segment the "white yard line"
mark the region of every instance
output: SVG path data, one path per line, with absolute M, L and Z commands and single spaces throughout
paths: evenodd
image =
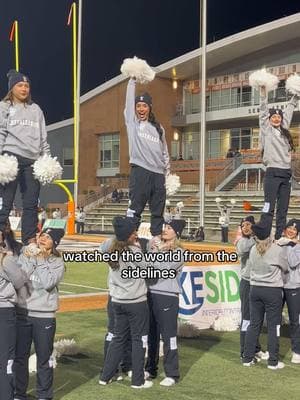
M 91 289 L 104 291 L 108 291 L 109 290 L 105 288 L 101 288 L 89 286 L 77 284 L 68 283 L 64 282 L 61 282 L 60 285 L 64 285 L 78 287 L 86 288 Z
M 74 294 L 74 292 L 66 291 L 62 290 L 58 291 L 61 293 L 68 294 Z

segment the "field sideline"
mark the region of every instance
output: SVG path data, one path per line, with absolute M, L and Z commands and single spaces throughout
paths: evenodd
M 135 391 L 131 389 L 129 379 L 103 387 L 98 385 L 98 376 L 103 356 L 103 342 L 106 329 L 106 310 L 96 310 L 72 313 L 58 313 L 57 318 L 57 335 L 56 340 L 63 338 L 75 338 L 80 348 L 80 355 L 76 357 L 65 357 L 60 360 L 55 371 L 55 399 L 70 400 L 129 400 L 133 399 L 148 400 L 159 397 L 168 400 L 191 399 L 220 400 L 261 400 L 288 399 L 295 400 L 299 398 L 300 386 L 299 378 L 300 366 L 290 364 L 290 343 L 287 337 L 282 337 L 280 353 L 286 364 L 286 368 L 279 371 L 267 370 L 265 362 L 251 368 L 242 367 L 239 358 L 239 332 L 223 333 L 208 330 L 202 331 L 200 337 L 195 339 L 180 339 L 179 343 L 181 378 L 180 383 L 173 388 L 161 388 L 158 383 L 162 376 L 155 380 L 153 388 L 141 391 Z M 31 376 L 30 395 L 33 395 L 33 378 Z M 261 342 L 265 348 L 266 335 L 263 333 Z
M 57 331 L 56 340 L 64 338 L 75 338 L 81 353 L 75 357 L 64 357 L 59 360 L 55 373 L 55 400 L 113 400 L 118 399 L 129 400 L 133 399 L 148 400 L 160 397 L 167 400 L 192 399 L 219 400 L 272 400 L 288 398 L 292 400 L 299 398 L 300 388 L 300 365 L 294 365 L 290 363 L 291 354 L 287 328 L 282 329 L 280 355 L 286 366 L 282 371 L 271 371 L 266 368 L 266 363 L 262 362 L 253 368 L 242 367 L 239 358 L 239 332 L 225 333 L 215 332 L 211 330 L 201 331 L 200 338 L 190 339 L 179 339 L 181 381 L 173 388 L 163 388 L 158 385 L 163 376 L 161 367 L 159 379 L 155 380 L 153 388 L 141 391 L 135 391 L 131 389 L 129 379 L 103 387 L 98 385 L 98 377 L 103 358 L 103 344 L 106 331 L 106 309 L 97 310 L 70 312 L 61 312 L 57 314 Z M 107 286 L 107 275 L 108 269 L 106 264 L 78 263 L 70 263 L 66 267 L 64 282 L 60 287 L 61 291 L 70 291 L 74 294 L 84 294 L 88 293 L 105 294 Z M 34 382 L 35 376 L 31 376 L 30 381 L 29 400 L 34 398 Z M 266 348 L 266 335 L 264 332 L 261 339 L 264 349 Z

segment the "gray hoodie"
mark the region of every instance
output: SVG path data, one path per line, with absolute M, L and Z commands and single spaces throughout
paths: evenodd
M 47 135 L 44 116 L 42 111 L 38 105 L 34 103 L 25 105 L 17 103 L 11 106 L 9 102 L 0 101 L 0 154 L 8 152 L 33 160 L 37 160 L 40 155 L 46 154 L 50 154 L 50 148 L 47 142 Z
M 290 246 L 286 246 L 284 247 L 286 250 L 289 269 L 289 273 L 287 276 L 287 280 L 284 286 L 285 289 L 295 289 L 300 287 L 300 244 L 296 244 L 294 247 Z
M 153 266 L 157 269 L 166 269 L 170 270 L 172 269 L 176 270 L 176 278 L 172 278 L 153 280 L 148 280 L 149 292 L 153 293 L 170 296 L 177 296 L 181 292 L 180 283 L 180 276 L 184 263 L 183 258 L 183 254 L 180 261 L 164 263 L 159 263 L 155 262 Z M 179 251 L 182 255 L 184 250 L 180 248 L 178 248 L 173 251 L 175 252 Z
M 55 313 L 58 308 L 58 285 L 63 278 L 65 269 L 63 261 L 61 257 L 56 257 L 52 255 L 47 259 L 33 257 L 27 258 L 22 253 L 18 261 L 21 263 L 22 269 L 30 280 L 18 290 L 18 297 L 17 312 L 21 314 L 25 313 L 33 317 L 38 317 L 51 318 L 55 317 Z
M 124 262 L 120 257 L 119 262 L 119 268 L 115 269 L 109 268 L 109 276 L 108 280 L 110 296 L 111 296 L 113 302 L 124 303 L 137 303 L 142 302 L 147 300 L 147 288 L 146 284 L 145 279 L 123 278 L 121 275 L 123 270 L 130 268 L 135 269 L 138 267 L 141 269 L 146 269 L 149 263 L 142 261 L 137 263 L 131 262 Z M 112 244 L 114 239 L 109 239 L 100 245 L 99 251 L 103 252 L 108 252 Z M 129 249 L 134 253 L 142 253 L 141 248 L 134 246 L 129 246 Z
M 0 265 L 0 308 L 14 307 L 17 302 L 17 295 L 16 290 L 20 289 L 24 285 L 27 280 L 26 276 L 22 270 L 20 264 L 18 264 L 18 256 L 14 256 L 6 255 L 3 260 L 2 265 Z
M 169 155 L 164 130 L 163 132 L 162 141 L 157 130 L 149 121 L 139 121 L 136 116 L 135 111 L 135 92 L 136 84 L 135 80 L 130 79 L 127 86 L 126 103 L 124 113 L 129 145 L 130 164 L 134 164 L 156 173 L 165 174 L 170 171 Z
M 245 280 L 250 281 L 250 274 L 249 257 L 251 248 L 255 245 L 255 241 L 252 236 L 251 238 L 245 237 L 241 237 L 236 244 L 236 247 L 237 253 L 240 259 L 241 271 L 241 278 Z
M 256 246 L 253 246 L 250 251 L 249 261 L 250 273 L 250 285 L 256 286 L 279 287 L 283 287 L 284 283 L 284 276 L 288 271 L 288 266 L 287 259 L 285 253 L 281 247 L 274 243 L 273 242 L 264 255 L 261 256 L 257 251 Z
M 269 119 L 269 111 L 266 97 L 261 96 L 260 101 L 260 113 L 259 117 L 260 133 L 260 146 L 263 151 L 263 163 L 268 167 L 287 169 L 291 169 L 291 150 L 287 138 L 282 134 L 280 130 L 272 126 Z M 286 129 L 289 129 L 293 115 L 294 110 L 297 105 L 297 97 L 294 95 L 290 100 L 283 114 L 282 126 Z

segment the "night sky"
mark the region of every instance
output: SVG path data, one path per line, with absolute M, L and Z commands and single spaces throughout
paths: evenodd
M 146 59 L 151 65 L 155 66 L 199 47 L 199 0 L 83 0 L 82 75 L 82 94 L 117 75 L 123 59 L 135 55 Z M 72 117 L 71 37 L 71 30 L 66 25 L 71 0 L 0 0 L 1 7 L 0 18 L 0 97 L 5 96 L 7 87 L 6 72 L 14 66 L 14 49 L 8 38 L 13 19 L 18 19 L 20 26 L 20 68 L 31 77 L 33 99 L 43 108 L 48 124 Z M 300 11 L 300 0 L 277 1 L 271 0 L 261 1 L 221 0 L 208 0 L 208 41 L 217 40 L 229 35 Z

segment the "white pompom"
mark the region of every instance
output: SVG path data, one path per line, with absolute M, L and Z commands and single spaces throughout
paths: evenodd
M 145 60 L 141 59 L 140 59 L 135 56 L 135 57 L 132 58 L 128 58 L 124 60 L 120 70 L 122 74 L 126 77 L 128 77 L 135 78 L 138 82 L 143 83 L 147 83 L 153 80 L 155 76 L 155 71 L 149 66 Z
M 231 199 L 230 201 L 232 205 L 235 205 L 236 204 L 236 200 L 235 199 Z
M 167 195 L 170 196 L 174 195 L 179 189 L 181 185 L 179 176 L 175 174 L 168 174 L 166 178 L 166 187 Z
M 33 167 L 34 177 L 39 180 L 39 182 L 43 185 L 49 184 L 53 182 L 54 180 L 59 179 L 61 178 L 63 170 L 59 162 L 58 162 L 56 157 L 52 157 L 46 154 L 42 156 L 33 164 Z
M 201 332 L 196 326 L 189 322 L 179 320 L 178 325 L 177 333 L 179 337 L 186 338 L 200 337 Z
M 213 330 L 218 331 L 236 331 L 238 328 L 238 322 L 232 318 L 223 316 L 224 317 L 217 317 L 213 323 L 211 327 Z
M 3 154 L 5 155 L 0 155 L 0 184 L 4 185 L 16 179 L 18 172 L 18 162 L 16 157 L 11 155 Z
M 183 208 L 184 207 L 184 203 L 181 201 L 179 202 L 175 205 L 179 208 Z
M 79 352 L 79 350 L 76 341 L 73 339 L 62 339 L 54 343 L 54 347 L 56 358 L 60 358 L 63 355 L 69 355 L 69 356 L 78 354 Z
M 216 203 L 219 203 L 223 200 L 219 197 L 218 197 L 215 199 Z
M 286 84 L 286 90 L 291 93 L 300 96 L 300 76 L 297 74 L 293 74 L 287 79 Z
M 278 77 L 271 73 L 267 72 L 265 68 L 262 69 L 254 72 L 250 74 L 249 79 L 249 85 L 254 88 L 259 90 L 260 87 L 265 86 L 267 92 L 274 90 L 277 88 L 279 81 Z
M 170 200 L 167 199 L 165 203 L 165 206 L 168 207 L 171 205 Z

